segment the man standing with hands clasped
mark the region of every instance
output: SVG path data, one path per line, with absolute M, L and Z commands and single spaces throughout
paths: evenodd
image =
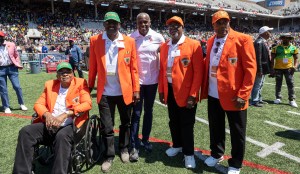
M 194 156 L 194 129 L 196 109 L 199 98 L 199 91 L 201 86 L 203 74 L 203 56 L 200 42 L 186 37 L 183 32 L 184 24 L 181 18 L 177 16 L 173 16 L 172 18 L 168 19 L 166 23 L 171 37 L 171 40 L 162 45 L 160 51 L 160 63 L 159 86 L 159 93 L 160 103 L 167 104 L 169 119 L 170 119 L 169 124 L 173 145 L 173 146 L 166 150 L 166 154 L 170 157 L 176 156 L 179 152 L 184 152 L 185 168 L 195 168 L 196 166 Z
M 101 167 L 102 172 L 108 172 L 112 165 L 115 156 L 114 137 L 114 123 L 115 107 L 117 106 L 119 112 L 121 124 L 119 127 L 119 146 L 121 159 L 123 163 L 129 162 L 129 154 L 128 152 L 130 136 L 130 122 L 132 106 L 132 102 L 137 103 L 140 99 L 139 93 L 140 89 L 137 63 L 135 41 L 131 38 L 124 35 L 119 32 L 120 26 L 120 19 L 117 13 L 113 12 L 107 12 L 104 17 L 104 23 L 105 33 L 93 36 L 90 38 L 90 66 L 88 82 L 91 91 L 94 86 L 96 77 L 98 75 L 97 88 L 97 101 L 100 115 L 100 119 L 102 126 L 102 138 L 105 147 L 104 154 L 104 161 Z
M 231 146 L 231 157 L 228 161 L 229 165 L 228 174 L 239 174 L 242 166 L 242 162 L 244 158 L 247 115 L 248 102 L 254 82 L 256 73 L 256 65 L 254 45 L 251 36 L 237 32 L 230 28 L 230 18 L 227 12 L 223 11 L 218 11 L 212 15 L 212 23 L 215 35 L 208 39 L 207 44 L 207 54 L 205 66 L 205 74 L 203 84 L 204 84 L 201 90 L 201 99 L 208 98 L 208 113 L 210 137 L 211 156 L 204 161 L 207 166 L 215 166 L 218 162 L 222 161 L 225 150 L 225 113 L 227 116 L 230 128 Z

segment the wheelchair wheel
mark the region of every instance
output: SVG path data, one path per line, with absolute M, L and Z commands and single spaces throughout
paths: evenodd
M 85 141 L 84 141 L 86 160 L 87 164 L 92 165 L 94 164 L 100 159 L 101 155 L 101 150 L 102 144 L 100 130 L 100 118 L 96 115 L 92 115 L 89 120 L 88 123 L 86 131 Z

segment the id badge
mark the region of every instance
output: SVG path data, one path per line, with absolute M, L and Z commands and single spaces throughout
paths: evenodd
M 283 63 L 286 64 L 288 63 L 288 58 L 283 58 Z
M 219 67 L 215 66 L 212 66 L 211 69 L 211 77 L 216 77 L 217 72 L 217 68 Z
M 110 76 L 115 76 L 116 74 L 116 65 L 107 65 L 106 69 L 107 67 L 107 75 Z
M 167 67 L 167 77 L 172 77 L 172 67 Z

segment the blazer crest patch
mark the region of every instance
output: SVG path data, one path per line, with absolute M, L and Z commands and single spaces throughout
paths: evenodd
M 182 63 L 184 67 L 187 67 L 190 62 L 190 59 L 189 59 L 185 57 L 186 58 L 182 58 L 181 60 L 181 64 Z
M 124 60 L 126 64 L 129 64 L 130 60 L 130 57 L 125 57 Z
M 235 65 L 237 62 L 237 58 L 229 58 L 229 61 L 231 65 Z
M 76 97 L 71 101 L 74 103 L 79 103 L 79 96 L 77 97 Z

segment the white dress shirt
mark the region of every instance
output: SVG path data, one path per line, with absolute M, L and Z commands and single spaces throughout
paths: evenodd
M 218 67 L 219 66 L 219 62 L 222 54 L 225 43 L 228 35 L 224 36 L 226 37 L 220 38 L 215 37 L 213 46 L 210 53 L 210 57 L 209 74 L 209 78 L 208 95 L 210 96 L 218 99 L 219 98 L 218 91 L 217 74 L 216 75 L 218 69 L 212 70 L 213 65 L 214 67 Z M 218 47 L 217 44 L 218 41 L 220 43 Z M 218 50 L 216 54 L 214 50 Z M 213 76 L 214 75 L 216 76 Z
M 178 45 L 182 44 L 184 41 L 186 37 L 185 37 L 183 33 L 181 37 L 179 40 L 176 44 L 172 44 L 172 38 L 168 43 L 169 47 L 168 52 L 168 56 L 167 71 L 167 75 L 168 83 L 172 83 L 172 76 L 171 76 L 173 64 L 174 62 L 174 58 L 180 56 L 180 50 L 178 50 Z
M 162 35 L 156 32 L 150 28 L 148 32 L 145 36 L 141 35 L 138 30 L 132 33 L 130 36 L 135 39 L 136 43 L 137 53 L 137 60 L 138 64 L 139 80 L 140 84 L 145 85 L 149 85 L 158 83 L 159 69 L 159 61 L 158 50 L 161 44 L 165 42 L 165 41 Z
M 122 95 L 122 92 L 118 74 L 118 52 L 119 48 L 124 48 L 124 39 L 121 33 L 119 31 L 118 34 L 118 38 L 113 41 L 109 39 L 106 32 L 104 32 L 101 38 L 105 40 L 105 48 L 106 68 L 106 82 L 104 88 L 103 95 L 112 96 L 118 96 Z
M 66 96 L 68 92 L 68 89 L 70 88 L 63 88 L 60 86 L 59 92 L 56 100 L 52 114 L 54 117 L 58 117 L 60 115 L 64 113 L 68 110 L 66 107 Z M 64 120 L 65 121 L 61 124 L 62 128 L 63 126 L 67 126 L 68 125 L 73 123 L 71 122 L 73 122 L 71 117 L 68 117 L 68 118 Z

